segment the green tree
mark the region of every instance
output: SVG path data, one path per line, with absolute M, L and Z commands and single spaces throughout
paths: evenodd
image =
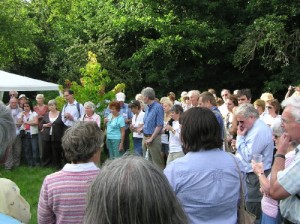
M 38 27 L 36 23 L 35 18 L 30 17 L 30 5 L 27 1 L 19 0 L 6 0 L 4 1 L 0 1 L 0 46 L 0 68 L 3 69 L 17 72 L 21 71 L 23 66 L 31 65 L 38 62 L 40 57 L 40 52 L 36 44 L 37 37 L 40 33 L 40 29 Z
M 237 48 L 234 59 L 234 65 L 238 67 L 243 71 L 247 69 L 251 64 L 259 62 L 260 65 L 271 73 L 270 77 L 265 82 L 265 90 L 275 93 L 286 88 L 290 84 L 294 85 L 300 82 L 299 74 L 300 72 L 300 44 L 299 46 L 300 38 L 300 25 L 299 21 L 300 17 L 300 6 L 299 1 L 293 1 L 283 2 L 278 0 L 266 1 L 257 0 L 250 2 L 247 8 L 249 14 L 253 16 L 253 22 L 249 24 L 244 33 L 242 41 Z
M 97 107 L 97 112 L 102 112 L 106 108 L 109 101 L 115 99 L 115 94 L 125 90 L 125 84 L 121 83 L 117 84 L 112 90 L 107 90 L 107 86 L 111 81 L 108 71 L 102 67 L 100 63 L 97 60 L 96 54 L 92 53 L 93 52 L 88 52 L 88 62 L 85 67 L 80 69 L 82 76 L 80 79 L 80 83 L 73 81 L 66 80 L 66 87 L 70 88 L 74 91 L 74 95 L 77 101 L 83 103 L 88 101 L 92 101 Z M 62 97 L 57 97 L 58 102 L 62 103 Z M 60 105 L 62 108 L 63 104 Z

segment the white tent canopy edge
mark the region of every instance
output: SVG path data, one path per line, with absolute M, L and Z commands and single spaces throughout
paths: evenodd
M 3 97 L 3 92 L 5 91 L 9 91 L 13 90 L 18 91 L 51 91 L 55 90 L 59 91 L 59 85 L 54 83 L 48 82 L 19 75 L 7 72 L 0 70 L 0 101 Z

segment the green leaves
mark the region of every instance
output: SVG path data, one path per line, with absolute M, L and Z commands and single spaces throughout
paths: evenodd
M 26 1 L 18 0 L 6 0 L 4 1 L 0 1 L 0 7 L 1 11 L 0 16 L 0 31 L 0 68 L 8 70 L 8 69 L 12 69 L 16 71 L 20 69 L 21 64 L 27 64 L 34 63 L 38 61 L 40 56 L 39 50 L 36 45 L 36 39 L 41 32 L 41 31 L 37 26 L 35 19 L 30 17 L 30 11 L 28 3 Z

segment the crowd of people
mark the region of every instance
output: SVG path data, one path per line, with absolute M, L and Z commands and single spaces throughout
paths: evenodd
M 214 89 L 202 92 L 198 90 L 183 91 L 178 100 L 173 91 L 158 100 L 152 87 L 146 87 L 127 105 L 124 92 L 117 93 L 115 100 L 111 101 L 106 110 L 98 114 L 94 103 L 89 101 L 82 104 L 76 101 L 73 91 L 69 89 L 64 91 L 65 104 L 60 112 L 55 100 L 49 100 L 46 106 L 43 94 L 37 94 L 35 108 L 24 94 L 18 95 L 17 91 L 11 91 L 8 105 L 0 104 L 1 145 L 0 156 L 5 168 L 9 170 L 20 165 L 22 159 L 30 166 L 52 166 L 60 170 L 45 177 L 41 189 L 38 207 L 38 223 L 228 223 L 240 223 L 237 213 L 241 203 L 240 187 L 243 187 L 247 210 L 256 215 L 256 223 L 268 224 L 293 223 L 300 223 L 300 183 L 299 179 L 300 161 L 300 87 L 290 87 L 282 104 L 270 93 L 264 93 L 252 103 L 251 89 L 236 90 L 233 95 L 229 89 L 223 89 L 219 97 Z M 17 200 L 21 200 L 27 212 L 26 220 L 13 213 L 7 213 L 4 208 L 8 199 L 1 194 L 0 219 L 15 219 L 26 223 L 30 218 L 28 205 L 17 190 Z M 106 144 L 109 160 L 99 169 L 101 149 Z M 14 184 L 2 177 L 3 186 Z M 133 143 L 133 153 L 130 153 L 130 137 Z M 259 155 L 261 160 L 256 162 L 255 155 Z

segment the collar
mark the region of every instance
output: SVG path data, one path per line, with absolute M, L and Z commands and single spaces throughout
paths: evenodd
M 72 106 L 70 105 L 76 105 L 77 103 L 76 99 L 75 101 L 74 99 L 73 103 L 69 103 L 68 101 L 68 105 Z
M 88 163 L 72 164 L 69 163 L 64 166 L 62 170 L 64 171 L 71 172 L 79 172 L 95 170 L 99 170 L 99 169 L 95 164 L 94 162 L 86 162 Z

